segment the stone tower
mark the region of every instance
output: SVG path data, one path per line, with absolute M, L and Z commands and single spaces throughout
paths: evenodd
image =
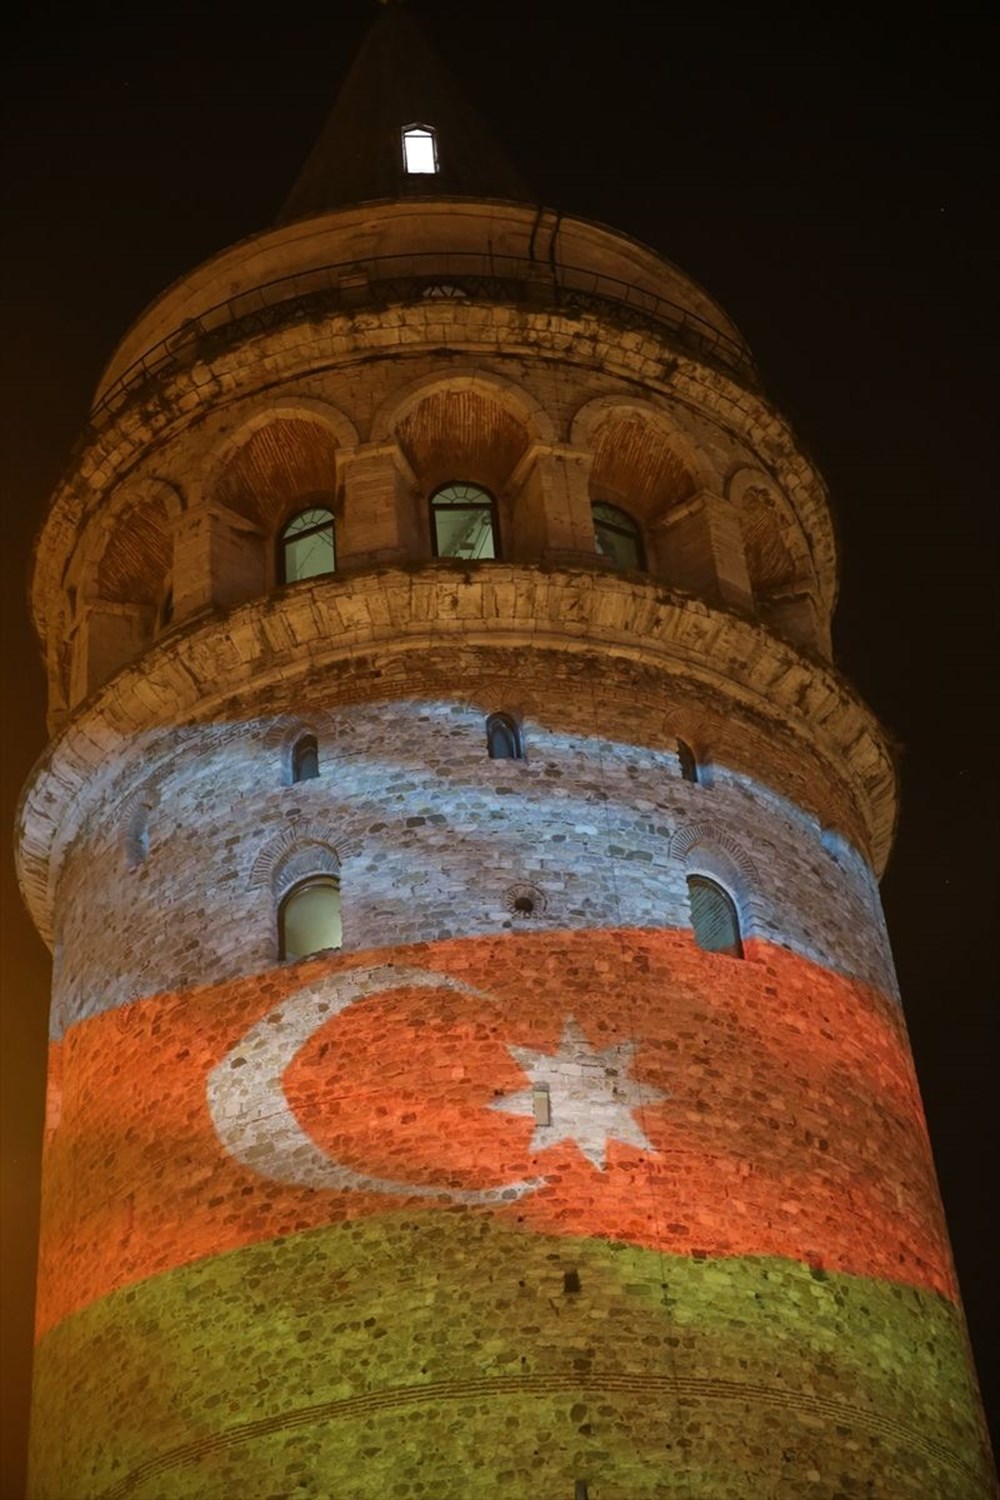
M 52 743 L 24 796 L 19 833 L 22 888 L 55 960 L 32 1459 L 34 1497 L 399 1500 L 769 1500 L 774 1497 L 976 1500 L 993 1492 L 960 1310 L 877 891 L 896 816 L 893 766 L 879 724 L 829 664 L 836 556 L 823 482 L 764 393 L 738 330 L 689 276 L 622 234 L 539 207 L 397 7 L 384 7 L 277 227 L 225 251 L 174 286 L 137 321 L 116 352 L 39 542 L 32 600 L 49 671 Z

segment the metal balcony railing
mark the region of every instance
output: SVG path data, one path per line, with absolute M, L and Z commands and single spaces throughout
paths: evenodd
M 585 268 L 490 253 L 454 251 L 431 251 L 418 254 L 376 257 L 318 267 L 279 278 L 212 306 L 151 347 L 109 386 L 90 413 L 89 429 L 99 429 L 140 387 L 175 368 L 211 357 L 234 339 L 264 331 L 294 317 L 380 309 L 423 301 L 488 301 L 541 310 L 552 309 L 569 316 L 594 313 L 626 328 L 664 331 L 679 348 L 735 374 L 754 388 L 760 384 L 748 347 L 688 309 L 627 282 Z

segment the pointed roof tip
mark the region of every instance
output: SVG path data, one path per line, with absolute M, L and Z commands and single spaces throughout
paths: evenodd
M 427 41 L 402 0 L 379 0 L 376 14 L 319 137 L 276 221 L 280 225 L 367 201 L 416 196 L 494 198 L 534 203 L 536 197 Z M 405 171 L 402 130 L 411 124 L 432 129 L 437 153 L 432 171 Z

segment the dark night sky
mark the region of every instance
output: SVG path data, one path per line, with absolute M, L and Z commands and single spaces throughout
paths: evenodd
M 991 665 L 996 657 L 988 432 L 995 423 L 994 343 L 987 323 L 997 235 L 988 207 L 992 171 L 987 35 L 941 11 L 690 7 L 628 0 L 604 10 L 564 1 L 410 0 L 418 21 L 549 204 L 608 222 L 644 239 L 698 278 L 726 306 L 753 346 L 768 388 L 813 452 L 830 485 L 842 546 L 842 591 L 834 629 L 838 660 L 899 741 L 903 799 L 901 833 L 882 889 L 987 1407 L 1000 1404 L 996 1346 L 995 1211 L 995 893 L 989 849 L 996 832 Z M 270 222 L 312 142 L 373 11 L 370 0 L 278 9 L 263 26 L 245 6 L 35 9 L 15 23 L 10 43 L 4 183 L 4 537 L 4 821 L 9 828 L 18 789 L 44 741 L 42 686 L 23 601 L 31 541 L 105 359 L 145 302 L 204 257 Z M 4 1119 L 4 1466 L 0 1500 L 20 1496 L 47 979 L 45 956 L 14 895 L 5 852 Z

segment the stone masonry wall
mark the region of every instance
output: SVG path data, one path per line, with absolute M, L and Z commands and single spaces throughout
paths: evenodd
M 534 930 L 623 926 L 673 928 L 690 926 L 685 874 L 699 867 L 718 874 L 736 899 L 745 936 L 762 937 L 894 993 L 894 980 L 873 877 L 866 863 L 844 844 L 837 859 L 823 843 L 819 824 L 752 776 L 717 764 L 703 767 L 698 786 L 682 780 L 674 748 L 644 748 L 609 735 L 599 719 L 567 731 L 528 718 L 523 724 L 524 760 L 498 762 L 487 757 L 484 709 L 453 701 L 396 701 L 323 711 L 321 693 L 297 722 L 318 736 L 320 778 L 288 786 L 287 757 L 297 720 L 286 716 L 180 729 L 160 744 L 156 771 L 142 781 L 148 852 L 139 858 L 129 839 L 135 800 L 116 806 L 112 787 L 75 843 L 60 881 L 54 1007 L 57 1028 L 140 995 L 255 971 L 276 961 L 276 897 L 267 870 L 295 848 L 332 846 L 340 863 L 346 951 L 386 941 L 411 942 L 509 930 L 526 922 Z M 523 883 L 538 888 L 541 909 L 525 919 L 510 911 L 509 888 Z

